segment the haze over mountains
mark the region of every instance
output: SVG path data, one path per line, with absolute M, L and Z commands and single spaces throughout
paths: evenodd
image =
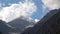
M 26 27 L 29 28 L 26 26 L 32 25 L 34 25 L 34 21 L 28 21 L 24 19 L 18 18 L 8 23 L 10 25 L 17 31 L 21 32 L 25 30 L 23 29 L 26 29 Z M 31 27 L 32 27 L 33 26 L 31 26 Z
M 35 23 L 33 22 L 36 22 L 32 20 L 27 18 L 18 18 L 8 23 L 1 21 L 0 24 L 1 24 L 0 27 L 0 32 L 4 33 L 2 34 L 8 33 L 6 34 L 10 33 L 9 34 L 15 33 L 19 33 L 19 34 L 26 29 L 30 27 L 34 27 L 29 25 L 34 25 Z M 1 29 L 1 27 L 2 27 L 2 28 Z

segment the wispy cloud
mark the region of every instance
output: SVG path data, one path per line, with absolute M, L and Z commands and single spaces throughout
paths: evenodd
M 60 8 L 60 0 L 42 0 L 43 4 L 47 7 L 51 9 L 56 9 Z
M 42 13 L 45 14 L 45 11 L 47 7 L 44 5 L 42 5 Z
M 0 20 L 1 19 L 7 22 L 11 21 L 22 16 L 25 17 L 30 17 L 35 11 L 36 13 L 37 8 L 34 2 L 30 1 L 26 1 L 22 2 L 19 2 L 17 5 L 16 3 L 11 5 L 12 6 L 7 7 L 3 7 L 3 8 L 0 12 L 0 18 L 1 16 Z

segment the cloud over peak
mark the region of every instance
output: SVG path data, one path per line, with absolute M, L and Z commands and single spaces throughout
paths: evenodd
M 0 19 L 1 19 L 7 22 L 11 21 L 22 16 L 25 17 L 30 17 L 35 11 L 36 13 L 37 8 L 34 2 L 28 1 L 30 2 L 27 1 L 23 1 L 25 2 L 19 2 L 17 5 L 16 3 L 11 5 L 12 6 L 4 7 L 0 12 Z

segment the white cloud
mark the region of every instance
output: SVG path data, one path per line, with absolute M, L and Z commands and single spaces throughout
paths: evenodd
M 20 18 L 24 20 L 32 23 L 33 22 L 34 24 L 35 20 L 34 22 L 33 18 L 29 17 L 25 17 L 21 16 Z
M 36 24 L 39 20 L 40 19 L 35 19 Z
M 22 16 L 25 17 L 30 17 L 35 11 L 36 13 L 37 8 L 35 4 L 33 3 L 35 2 L 27 1 L 23 1 L 25 2 L 20 2 L 17 4 L 12 4 L 12 5 L 8 7 L 4 7 L 0 12 L 0 19 L 1 19 L 7 22 L 11 21 Z
M 46 7 L 50 8 L 51 9 L 56 9 L 60 8 L 60 0 L 42 0 L 42 1 Z

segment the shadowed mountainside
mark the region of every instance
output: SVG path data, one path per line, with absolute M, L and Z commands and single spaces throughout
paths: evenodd
M 11 29 L 12 28 L 8 27 L 4 21 L 0 20 L 0 32 L 3 34 L 8 34 Z
M 41 19 L 34 27 L 26 29 L 25 31 L 20 34 L 60 34 L 60 9 L 56 9 L 51 11 Z

